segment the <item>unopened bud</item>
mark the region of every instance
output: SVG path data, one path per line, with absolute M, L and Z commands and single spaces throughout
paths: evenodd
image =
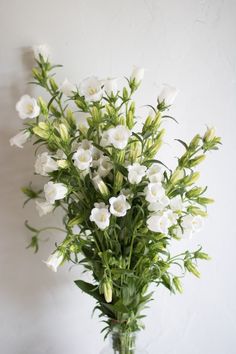
M 177 291 L 181 293 L 183 292 L 182 284 L 181 283 L 178 277 L 174 277 L 173 280 L 174 285 Z
M 38 97 L 38 105 L 39 103 L 41 113 L 46 116 L 48 115 L 48 110 L 47 106 L 45 102 L 42 98 L 43 97 Z
M 66 160 L 61 159 L 63 160 L 57 160 L 57 164 L 60 168 L 65 169 L 69 166 L 68 161 Z
M 200 273 L 193 263 L 189 260 L 187 260 L 184 264 L 186 269 L 197 277 L 200 278 Z
M 96 190 L 98 190 L 106 199 L 109 195 L 109 190 L 108 188 L 104 182 L 98 174 L 97 176 L 95 176 L 92 180 L 94 186 Z
M 190 168 L 195 166 L 199 164 L 203 161 L 204 161 L 206 156 L 205 155 L 201 155 L 197 157 L 189 160 L 188 163 L 188 167 Z
M 34 134 L 35 134 L 44 139 L 48 139 L 50 135 L 49 132 L 45 131 L 47 130 L 42 129 L 38 126 L 34 127 L 33 130 Z
M 176 184 L 179 180 L 183 178 L 184 174 L 184 171 L 181 169 L 177 168 L 172 175 L 170 179 L 170 181 L 172 184 Z
M 111 303 L 112 301 L 112 283 L 111 281 L 107 279 L 103 284 L 103 290 L 105 299 L 107 303 Z
M 63 141 L 67 141 L 69 137 L 68 129 L 67 128 L 65 124 L 61 123 L 60 125 L 59 123 L 59 132 L 61 137 Z
M 208 128 L 203 138 L 204 143 L 205 142 L 209 142 L 215 138 L 215 129 L 213 126 L 212 128 Z

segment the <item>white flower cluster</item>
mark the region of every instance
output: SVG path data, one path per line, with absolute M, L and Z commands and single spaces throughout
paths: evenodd
M 94 207 L 91 211 L 90 220 L 94 222 L 98 227 L 99 229 L 104 230 L 109 226 L 111 214 L 117 217 L 121 217 L 125 216 L 127 212 L 131 207 L 131 206 L 127 201 L 126 196 L 122 194 L 121 194 L 117 197 L 113 197 L 109 199 L 109 206 L 104 203 L 96 203 L 95 202 Z

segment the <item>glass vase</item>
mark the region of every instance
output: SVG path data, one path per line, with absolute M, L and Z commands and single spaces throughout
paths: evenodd
M 122 332 L 114 331 L 109 334 L 109 345 L 100 352 L 100 354 L 149 354 L 146 350 L 139 339 L 139 332 Z

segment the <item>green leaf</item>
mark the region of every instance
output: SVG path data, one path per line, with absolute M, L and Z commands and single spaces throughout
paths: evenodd
M 174 139 L 177 141 L 182 144 L 185 148 L 187 150 L 188 150 L 188 146 L 183 140 L 179 139 Z
M 100 302 L 103 302 L 104 300 L 102 296 L 101 296 L 99 292 L 98 287 L 97 285 L 93 285 L 82 280 L 77 280 L 73 282 L 81 289 L 81 290 L 94 298 Z

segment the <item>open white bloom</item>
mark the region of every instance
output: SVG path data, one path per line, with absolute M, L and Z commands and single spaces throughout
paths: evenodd
M 154 213 L 156 214 L 151 215 L 147 220 L 147 226 L 150 231 L 157 232 L 165 234 L 168 234 L 168 228 L 171 226 L 170 223 L 168 216 L 164 214 Z
M 147 167 L 139 164 L 140 163 L 135 163 L 131 165 L 130 164 L 127 168 L 128 170 L 128 179 L 131 184 L 139 184 L 144 176 L 147 169 Z
M 50 57 L 50 50 L 48 46 L 49 45 L 44 44 L 40 44 L 42 45 L 37 45 L 33 46 L 34 56 L 36 60 L 40 60 L 40 54 L 43 57 L 44 61 L 48 61 Z
M 53 204 L 50 203 L 46 201 L 41 202 L 36 200 L 35 202 L 36 206 L 36 210 L 38 211 L 40 217 L 41 217 L 53 211 L 54 207 Z
M 18 112 L 19 116 L 21 119 L 25 119 L 29 118 L 32 119 L 36 117 L 40 114 L 40 108 L 35 98 L 33 98 L 28 95 L 23 95 L 17 103 L 16 105 L 16 109 Z
M 16 146 L 20 148 L 23 148 L 23 145 L 26 143 L 30 136 L 30 132 L 28 131 L 22 131 L 20 132 L 11 138 L 10 139 L 9 141 L 11 146 L 15 145 Z
M 99 229 L 104 230 L 109 226 L 110 218 L 110 214 L 108 210 L 108 207 L 103 203 L 95 203 L 95 207 L 91 210 L 90 219 L 92 221 L 97 225 Z
M 202 217 L 200 216 L 187 215 L 183 217 L 181 225 L 183 227 L 184 231 L 184 233 L 189 235 L 191 237 L 193 233 L 198 232 L 200 231 L 202 227 L 204 222 Z
M 108 156 L 104 156 L 99 159 L 99 166 L 97 172 L 100 177 L 106 177 L 110 172 L 113 166 L 109 157 Z
M 145 69 L 141 67 L 137 67 L 135 66 L 131 75 L 131 80 L 135 80 L 137 82 L 135 83 L 139 83 L 143 80 Z
M 176 88 L 169 85 L 165 84 L 161 92 L 158 97 L 158 100 L 161 104 L 164 100 L 165 105 L 167 106 L 172 105 L 178 93 L 178 90 Z
M 58 170 L 58 165 L 56 161 L 47 153 L 49 152 L 45 152 L 38 155 L 36 160 L 35 163 L 35 172 L 43 176 L 47 176 L 48 174 L 49 173 Z
M 78 91 L 76 90 L 76 86 L 72 83 L 66 78 L 63 82 L 60 88 L 60 90 L 64 95 L 69 96 L 67 97 L 73 96 L 73 92 L 74 92 Z
M 48 260 L 44 262 L 48 267 L 50 269 L 55 272 L 57 272 L 58 267 L 61 265 L 64 259 L 64 257 L 61 252 L 57 251 L 56 252 L 49 256 Z
M 145 199 L 150 203 L 154 203 L 158 201 L 164 196 L 165 196 L 165 191 L 161 183 L 149 183 L 147 187 L 145 188 L 145 192 L 146 196 Z
M 79 169 L 82 170 L 86 170 L 90 167 L 92 160 L 92 154 L 90 150 L 85 150 L 81 148 L 77 148 L 79 149 L 73 154 L 74 165 Z
M 104 86 L 104 91 L 109 95 L 111 95 L 113 93 L 115 95 L 117 93 L 118 89 L 117 79 L 115 78 L 109 78 L 107 79 L 102 81 L 102 82 Z
M 170 200 L 170 208 L 174 211 L 182 211 L 186 208 L 184 208 L 184 204 L 180 195 L 178 195 L 176 196 Z
M 121 194 L 117 197 L 113 197 L 109 199 L 110 205 L 110 213 L 118 217 L 122 217 L 126 215 L 127 211 L 127 210 L 131 208 L 130 204 L 128 203 L 125 196 Z
M 163 174 L 164 170 L 162 166 L 160 164 L 156 163 L 154 163 L 147 171 L 147 175 L 149 179 L 150 182 L 154 183 L 158 183 L 162 181 L 163 179 Z
M 151 211 L 157 212 L 159 211 L 163 211 L 169 204 L 169 198 L 165 195 L 164 195 L 158 199 L 158 201 L 150 203 L 148 207 L 148 210 Z
M 100 101 L 103 95 L 102 83 L 101 82 L 97 77 L 92 76 L 92 77 L 87 78 L 82 81 L 79 86 L 79 91 L 81 95 L 85 97 L 85 100 L 90 101 Z
M 131 135 L 131 131 L 126 127 L 122 125 L 119 125 L 117 126 L 108 130 L 109 138 L 109 142 L 116 148 L 121 150 L 125 148 L 127 146 L 129 138 Z
M 62 183 L 55 183 L 51 181 L 44 185 L 44 189 L 45 197 L 48 202 L 52 204 L 54 204 L 55 200 L 59 200 L 64 198 L 66 195 L 68 191 L 67 187 Z

